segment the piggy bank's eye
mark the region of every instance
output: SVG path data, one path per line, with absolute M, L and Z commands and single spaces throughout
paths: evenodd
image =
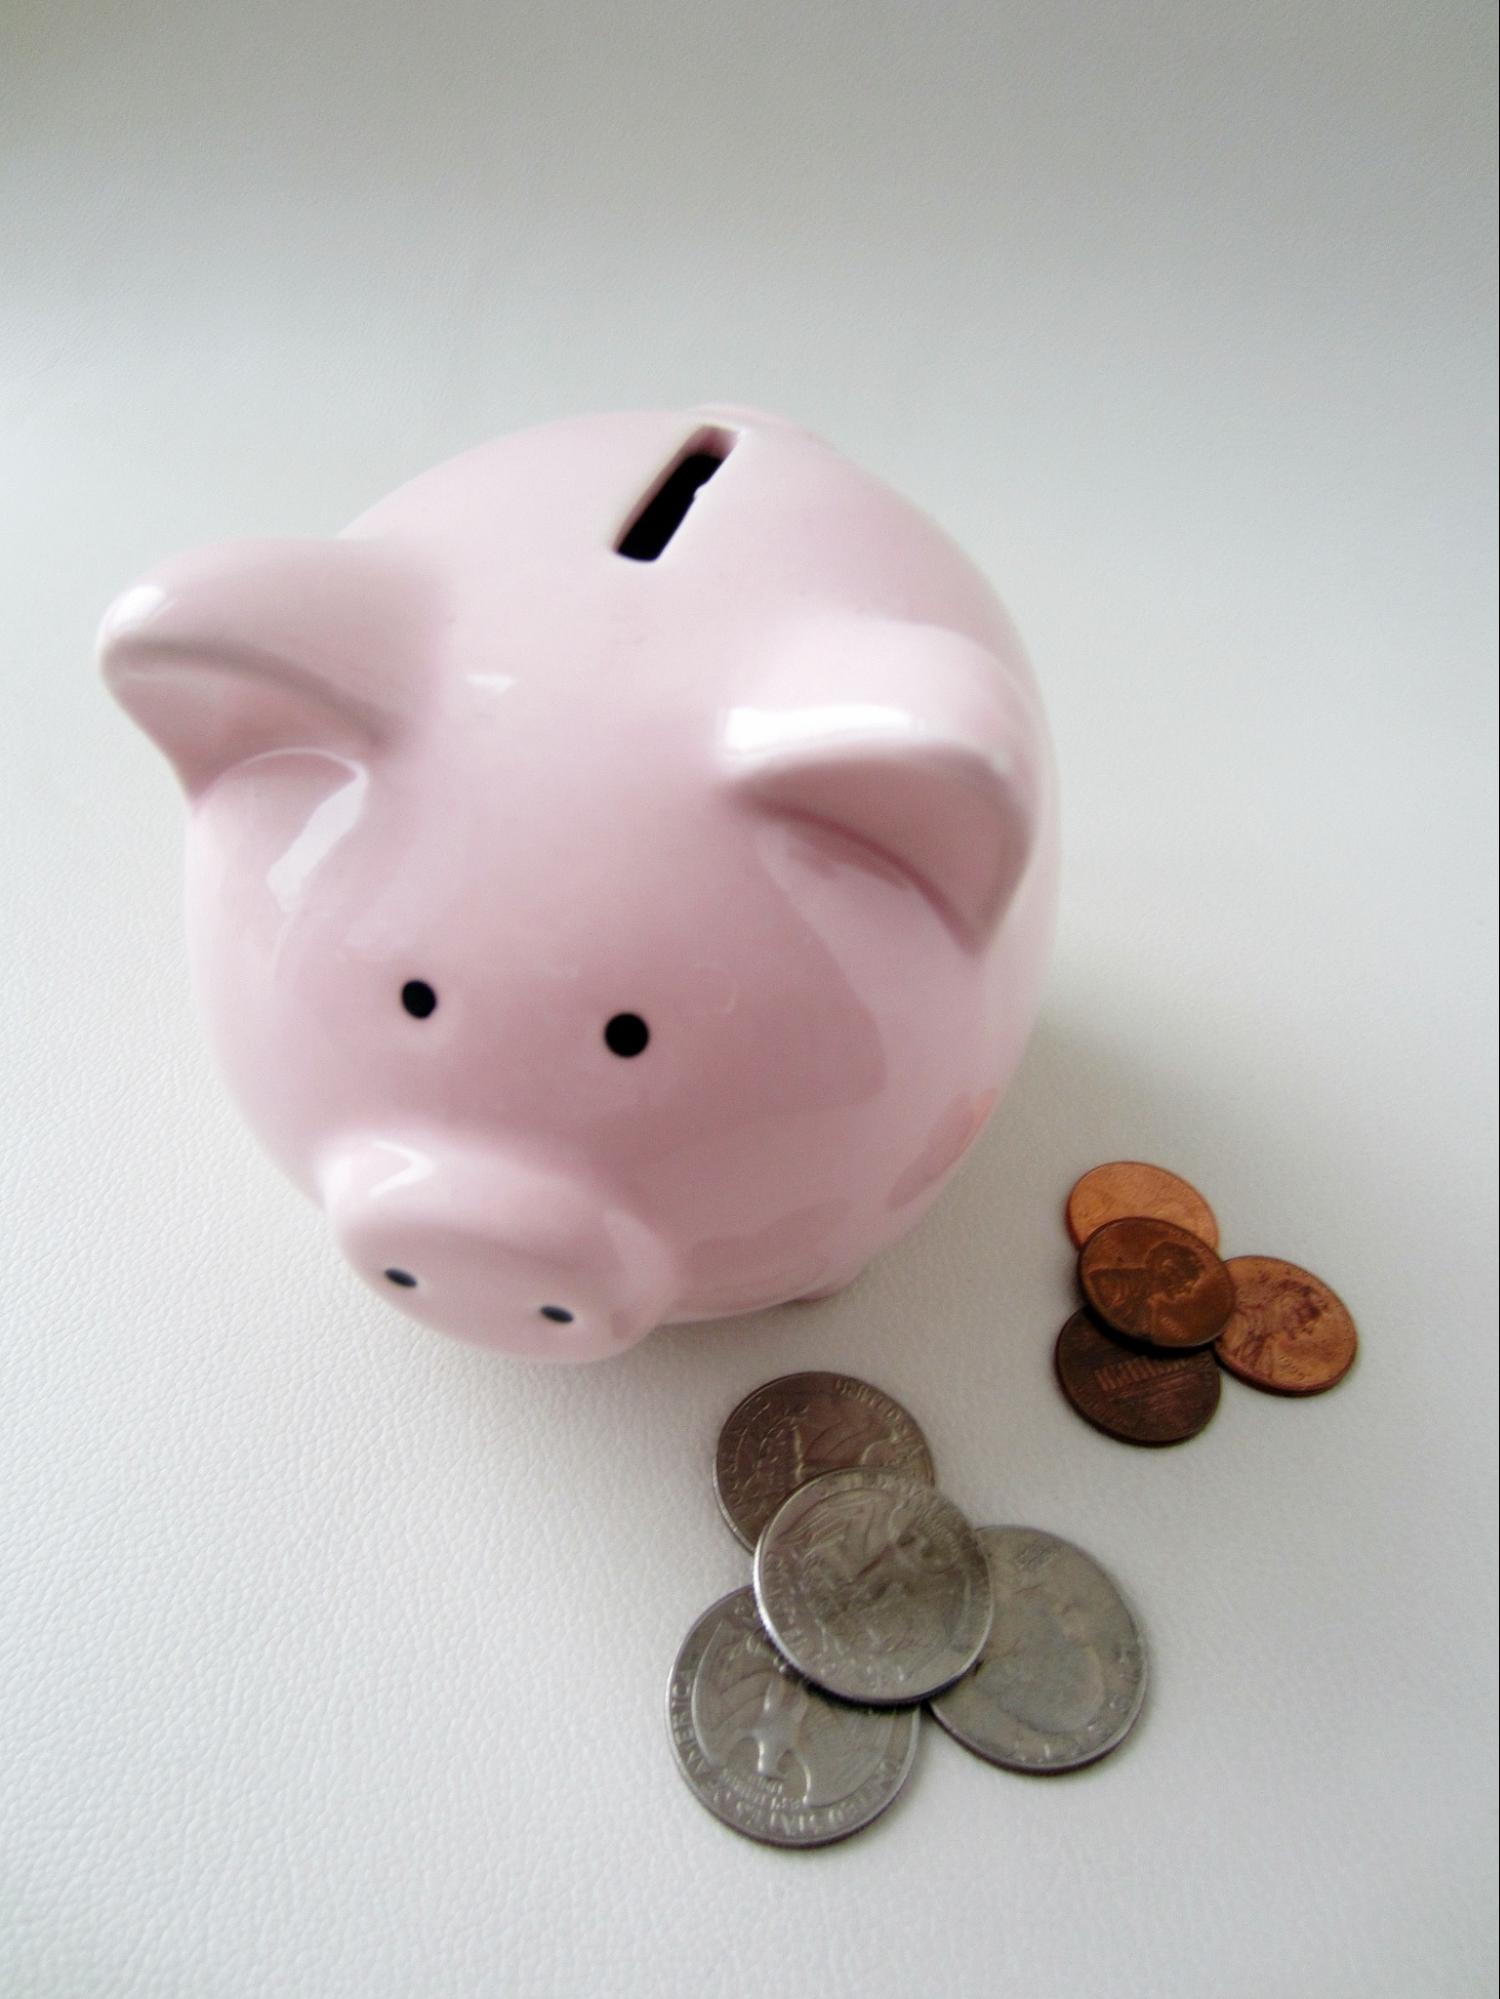
M 415 1018 L 423 1019 L 432 1014 L 438 1003 L 437 996 L 433 988 L 424 981 L 414 980 L 403 985 L 401 996 L 402 1003 L 406 1011 Z
M 621 1013 L 611 1017 L 604 1030 L 604 1039 L 607 1046 L 615 1055 L 625 1058 L 637 1056 L 646 1048 L 650 1038 L 649 1028 L 641 1017 L 632 1013 Z

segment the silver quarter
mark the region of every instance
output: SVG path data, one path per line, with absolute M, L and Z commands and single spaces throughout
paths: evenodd
M 880 1705 L 920 1701 L 965 1673 L 979 1655 L 991 1621 L 991 1591 L 983 1549 L 968 1522 L 951 1502 L 926 1485 L 883 1471 L 856 1469 L 830 1472 L 803 1486 L 784 1502 L 762 1532 L 755 1553 L 754 1586 L 761 1617 L 774 1643 L 799 1673 L 840 1698 Z
M 994 1602 L 992 1630 L 974 1670 L 931 1701 L 932 1714 L 953 1737 L 978 1755 L 1005 1768 L 1032 1773 L 1065 1771 L 1093 1761 L 1118 1746 L 1135 1722 L 1143 1703 L 1147 1669 L 1145 1645 L 1134 1615 L 1110 1576 L 1084 1551 L 1049 1533 L 1025 1527 L 987 1527 L 977 1530 L 989 1566 Z
M 927 1442 L 916 1422 L 898 1402 L 866 1382 L 835 1372 L 816 1371 L 788 1375 L 762 1385 L 741 1401 L 724 1424 L 715 1456 L 715 1489 L 721 1511 L 738 1540 L 753 1549 L 766 1522 L 792 1492 L 829 1470 L 857 1467 L 884 1468 L 931 1486 L 936 1475 Z
M 745 1587 L 719 1600 L 693 1625 L 678 1654 L 668 1689 L 668 1727 L 679 1768 L 700 1803 L 733 1829 L 759 1841 L 782 1847 L 810 1847 L 838 1840 L 865 1826 L 889 1806 L 904 1784 L 917 1746 L 918 1710 L 880 1710 L 834 1702 L 796 1675 L 777 1654 L 762 1626 L 751 1590 Z

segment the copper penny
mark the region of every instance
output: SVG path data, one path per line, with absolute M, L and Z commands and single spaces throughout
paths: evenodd
M 1148 1217 L 1130 1217 L 1106 1224 L 1088 1238 L 1079 1255 L 1079 1279 L 1086 1301 L 1111 1330 L 1141 1340 L 1154 1347 L 1179 1350 L 1206 1347 L 1218 1336 L 1234 1305 L 1234 1289 L 1224 1265 L 1207 1245 L 1182 1227 Z
M 1349 1312 L 1337 1295 L 1317 1277 L 1281 1259 L 1252 1255 L 1233 1258 L 1226 1265 L 1235 1289 L 1235 1307 L 1216 1344 L 1217 1357 L 1232 1374 L 1256 1387 L 1283 1395 L 1312 1395 L 1339 1383 L 1355 1362 L 1358 1335 Z
M 1219 1239 L 1218 1225 L 1212 1209 L 1195 1188 L 1181 1178 L 1157 1166 L 1135 1161 L 1115 1161 L 1094 1167 L 1077 1181 L 1066 1199 L 1065 1220 L 1073 1244 L 1080 1248 L 1090 1235 L 1108 1222 L 1134 1216 L 1146 1216 L 1175 1223 L 1217 1250 Z
M 1144 1446 L 1164 1446 L 1188 1440 L 1206 1427 L 1219 1405 L 1220 1375 L 1210 1352 L 1202 1350 L 1164 1355 L 1148 1353 L 1125 1345 L 1102 1328 L 1088 1310 L 1080 1310 L 1066 1323 L 1058 1337 L 1054 1357 L 1058 1379 L 1070 1404 L 1087 1422 L 1113 1439 Z

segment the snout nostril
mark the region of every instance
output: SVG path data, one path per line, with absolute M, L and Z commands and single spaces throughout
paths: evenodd
M 539 1308 L 541 1316 L 555 1323 L 564 1324 L 573 1323 L 575 1314 L 568 1309 L 555 1305 L 548 1304 Z
M 414 1288 L 417 1283 L 416 1277 L 403 1269 L 395 1268 L 387 1268 L 383 1274 L 390 1283 L 405 1288 Z

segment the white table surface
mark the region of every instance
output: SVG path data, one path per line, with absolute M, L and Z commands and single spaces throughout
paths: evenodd
M 0 1620 L 0 1992 L 85 1999 L 499 1995 L 1475 1995 L 1493 1973 L 1494 1465 L 1492 643 L 1486 9 L 1395 0 L 816 4 L 59 4 L 13 0 L 3 15 L 0 490 L 4 955 Z M 711 397 L 785 409 L 911 493 L 968 545 L 1012 604 L 1048 690 L 1066 793 L 1065 909 L 1046 1013 L 1017 1086 L 970 1163 L 919 1232 L 836 1303 L 659 1335 L 617 1364 L 557 1373 L 490 1359 L 410 1326 L 361 1289 L 226 1106 L 188 1007 L 179 916 L 180 805 L 163 764 L 103 697 L 88 660 L 99 609 L 143 565 L 223 534 L 329 531 L 405 476 L 488 435 L 554 414 Z M 671 1655 L 692 1617 L 746 1571 L 711 1502 L 707 1467 L 720 1418 L 758 1380 L 820 1363 L 855 1368 L 907 1400 L 930 1432 L 946 1489 L 978 1519 L 1025 1519 L 1078 1539 L 1118 1572 L 1142 1609 L 1155 1659 L 1148 1713 L 1124 1752 L 1080 1778 L 1030 1782 L 991 1771 L 929 1727 L 908 1794 L 865 1837 L 816 1855 L 742 1843 L 694 1806 L 671 1763 L 660 1708 Z M 1362 1361 L 1337 1394 L 1293 1405 L 1229 1384 L 1213 1429 L 1176 1454 L 1116 1447 L 1072 1417 L 1048 1372 L 1071 1284 L 1058 1204 L 1077 1170 L 1121 1153 L 1176 1165 L 1217 1205 L 1229 1249 L 1280 1252 L 1326 1275 L 1360 1321 Z

